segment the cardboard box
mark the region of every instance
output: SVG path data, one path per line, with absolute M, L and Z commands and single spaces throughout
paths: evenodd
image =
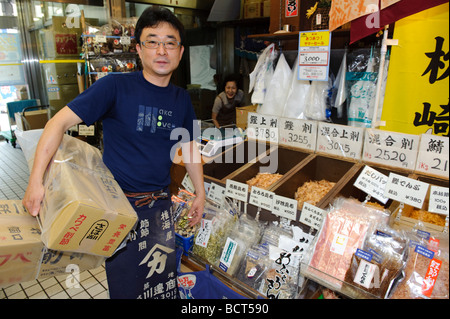
M 255 112 L 257 108 L 257 105 L 252 105 L 248 106 L 240 107 L 236 108 L 236 126 L 245 130 L 247 127 L 248 113 L 251 112 Z
M 40 129 L 45 127 L 45 125 L 49 119 L 49 109 L 44 109 L 42 110 L 28 111 L 22 112 L 18 112 L 14 114 L 16 123 L 18 129 L 23 131 L 36 129 Z
M 40 229 L 36 219 L 27 213 L 19 200 L 0 200 L 0 288 L 35 279 L 38 273 L 42 250 L 44 246 L 40 238 Z
M 86 253 L 108 257 L 112 255 L 133 228 L 137 221 L 137 216 L 130 204 L 117 183 L 113 178 L 70 163 L 52 163 L 48 176 L 48 180 L 45 184 L 46 192 L 40 217 L 43 230 L 43 240 L 48 248 L 55 250 L 78 252 Z
M 41 239 L 41 232 L 40 227 L 36 218 L 29 215 L 20 200 L 0 200 L 0 288 L 27 281 L 61 275 L 69 275 L 71 270 L 82 271 L 99 267 L 105 261 L 105 257 L 78 253 L 49 250 L 45 247 Z
M 137 223 L 138 216 L 109 170 L 103 162 L 100 150 L 78 139 L 65 135 L 63 140 L 45 174 L 44 179 L 45 194 L 39 215 L 43 242 L 50 249 L 61 251 L 79 252 L 101 256 L 110 257 L 124 240 Z

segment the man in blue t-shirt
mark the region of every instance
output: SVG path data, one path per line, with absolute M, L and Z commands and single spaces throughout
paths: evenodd
M 23 203 L 32 216 L 37 216 L 44 195 L 43 176 L 46 168 L 61 142 L 64 133 L 71 127 L 83 122 L 89 125 L 102 120 L 104 149 L 103 159 L 135 209 L 139 218 L 136 231 L 125 247 L 114 254 L 105 264 L 109 289 L 110 298 L 175 298 L 177 293 L 174 232 L 170 197 L 167 190 L 170 180 L 171 155 L 174 145 L 180 142 L 186 169 L 196 189 L 196 197 L 189 213 L 192 225 L 199 223 L 203 212 L 205 196 L 202 166 L 194 135 L 199 133 L 195 126 L 195 115 L 189 96 L 186 91 L 170 83 L 171 74 L 178 66 L 183 54 L 184 27 L 168 9 L 150 7 L 143 12 L 136 25 L 137 50 L 144 69 L 139 72 L 109 75 L 100 79 L 61 110 L 47 124 L 37 147 L 34 161 Z

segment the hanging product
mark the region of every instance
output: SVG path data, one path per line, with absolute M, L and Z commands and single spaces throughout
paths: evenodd
M 337 110 L 337 117 L 342 119 L 343 113 L 343 108 L 345 107 L 345 103 L 347 99 L 346 81 L 345 81 L 347 69 L 347 50 L 345 50 L 344 56 L 341 63 L 334 85 L 335 89 L 336 89 L 334 99 L 334 106 Z
M 286 60 L 284 54 L 281 54 L 276 67 L 272 78 L 264 99 L 264 102 L 258 112 L 259 113 L 267 115 L 273 115 L 278 116 L 284 112 L 284 108 L 288 90 L 289 90 L 290 82 L 292 74 L 292 70 Z
M 370 128 L 372 124 L 372 119 L 374 110 L 376 93 L 377 72 L 374 72 L 375 68 L 375 59 L 373 55 L 373 50 L 372 48 L 365 72 L 359 72 L 353 69 L 353 65 L 349 66 L 349 71 L 345 77 L 350 88 L 349 93 L 348 122 L 349 126 Z
M 252 104 L 263 104 L 266 92 L 271 80 L 273 73 L 273 62 L 276 56 L 275 49 L 275 45 L 271 44 L 265 49 L 258 59 L 257 63 L 252 73 L 250 73 L 249 93 L 253 92 L 251 99 Z
M 298 55 L 295 63 L 296 67 L 292 74 L 289 92 L 284 108 L 283 117 L 287 118 L 298 119 L 306 119 L 304 112 L 306 105 L 305 101 L 309 90 L 311 86 L 310 81 L 302 80 L 298 80 L 298 68 L 299 70 Z

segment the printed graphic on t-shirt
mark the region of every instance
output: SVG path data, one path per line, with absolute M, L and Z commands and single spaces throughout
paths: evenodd
M 139 105 L 139 109 L 137 121 L 137 125 L 136 129 L 138 132 L 142 132 L 145 130 L 149 130 L 150 133 L 154 133 L 158 130 L 170 130 L 175 129 L 176 125 L 173 121 L 173 112 L 167 110 L 149 106 Z

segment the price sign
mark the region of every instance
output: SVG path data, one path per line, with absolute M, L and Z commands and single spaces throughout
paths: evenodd
M 322 30 L 318 31 L 304 31 L 299 33 L 299 48 L 298 52 L 299 60 L 299 72 L 298 76 L 299 80 L 327 81 L 328 77 L 331 37 L 331 33 L 327 30 Z
M 304 202 L 300 217 L 300 222 L 304 224 L 312 227 L 318 230 L 320 230 L 325 214 L 326 215 L 325 211 L 317 207 L 306 202 Z
M 278 216 L 286 218 L 292 220 L 296 220 L 298 202 L 294 199 L 292 199 L 277 195 L 274 196 L 274 197 L 272 213 Z
M 246 184 L 235 181 L 228 179 L 227 178 L 226 185 L 226 190 L 225 192 L 226 196 L 245 202 L 247 202 L 248 194 L 248 185 Z
M 449 137 L 446 137 L 428 134 L 422 134 L 420 139 L 420 143 L 419 152 L 415 169 L 416 171 L 447 178 L 449 177 Z
M 385 175 L 366 165 L 365 167 L 353 185 L 356 187 L 375 198 L 384 204 L 390 199 L 384 196 L 383 196 L 386 184 L 388 180 L 388 176 Z
M 312 151 L 316 150 L 317 122 L 315 121 L 300 120 L 296 119 L 280 118 L 279 121 L 279 144 L 293 147 L 305 150 Z
M 343 125 L 319 122 L 318 127 L 317 141 L 316 148 L 316 152 L 340 156 L 348 158 L 357 159 L 357 160 L 361 158 L 361 154 L 363 142 L 364 132 L 364 128 L 352 127 Z
M 188 173 L 186 173 L 181 183 L 183 187 L 185 187 L 186 190 L 192 193 L 195 193 L 195 188 L 190 177 Z
M 256 206 L 267 210 L 272 211 L 273 205 L 274 193 L 254 186 L 251 189 L 249 203 Z
M 449 188 L 441 187 L 432 185 L 430 189 L 430 197 L 428 211 L 440 214 L 449 215 Z
M 248 121 L 247 134 L 248 138 L 257 140 L 262 141 L 266 141 L 276 143 L 278 143 L 278 123 L 279 119 L 277 117 L 255 113 L 249 112 L 248 115 Z
M 213 182 L 211 182 L 211 185 L 208 192 L 207 198 L 219 204 L 222 204 L 223 198 L 225 195 L 225 188 Z
M 400 175 L 394 173 L 390 173 L 387 184 L 385 189 L 384 196 L 420 209 L 422 208 L 428 190 L 429 184 L 413 179 Z
M 95 42 L 100 43 L 106 43 L 107 41 L 106 35 L 95 35 Z
M 364 141 L 363 161 L 367 162 L 380 164 L 395 167 L 409 169 L 415 169 L 417 155 L 419 144 L 419 136 L 417 135 L 399 133 L 373 129 L 366 129 L 366 133 Z
M 128 36 L 121 36 L 120 39 L 120 43 L 124 45 L 130 45 L 131 43 L 131 38 Z

